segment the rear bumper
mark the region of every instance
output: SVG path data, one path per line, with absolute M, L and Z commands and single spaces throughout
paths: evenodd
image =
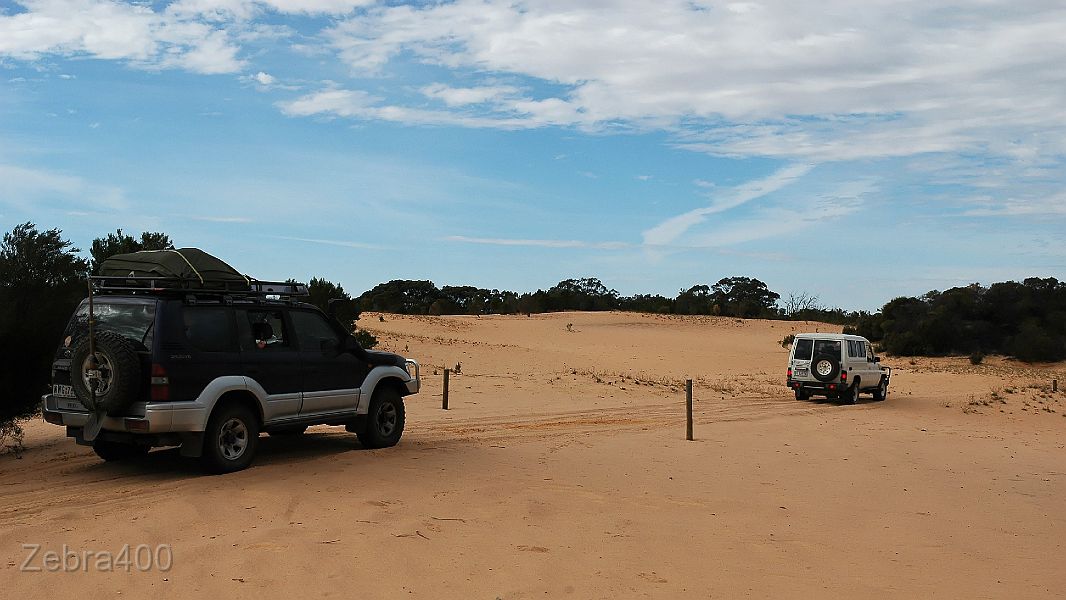
M 102 431 L 125 432 L 136 434 L 149 434 L 201 432 L 208 415 L 207 407 L 197 402 L 136 403 L 131 406 L 126 415 L 116 417 L 112 416 L 103 416 Z M 79 429 L 84 427 L 89 418 L 89 411 L 73 409 L 67 399 L 58 399 L 52 393 L 42 397 L 42 412 L 45 422 Z
M 790 379 L 786 381 L 786 385 L 793 390 L 803 390 L 810 394 L 826 395 L 837 394 L 844 390 L 849 389 L 849 384 L 838 382 L 829 382 L 805 381 Z

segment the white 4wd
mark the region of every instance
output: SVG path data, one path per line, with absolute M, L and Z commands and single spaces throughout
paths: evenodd
M 787 385 L 794 390 L 797 399 L 804 400 L 816 395 L 832 399 L 841 399 L 848 404 L 856 404 L 860 393 L 872 393 L 874 401 L 882 401 L 886 399 L 892 369 L 880 365 L 880 358 L 875 355 L 871 343 L 865 338 L 855 335 L 824 333 L 805 333 L 796 335 L 791 348 L 788 366 Z

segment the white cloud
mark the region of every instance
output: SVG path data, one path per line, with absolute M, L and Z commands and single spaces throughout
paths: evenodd
M 333 88 L 328 88 L 292 100 L 276 103 L 282 112 L 290 116 L 335 116 L 367 120 L 380 120 L 414 125 L 459 126 L 477 128 L 491 128 L 512 129 L 536 127 L 537 123 L 513 116 L 477 116 L 443 110 L 431 110 L 386 104 L 381 97 L 374 96 L 364 91 Z
M 536 126 L 561 125 L 596 128 L 620 125 L 671 129 L 686 134 L 685 148 L 732 156 L 802 157 L 815 160 L 840 160 L 962 150 L 1001 152 L 1000 141 L 1025 139 L 1028 132 L 1060 153 L 1066 151 L 1066 70 L 1066 46 L 1059 41 L 1066 22 L 1066 6 L 1039 0 L 1017 0 L 1008 9 L 991 2 L 946 6 L 917 0 L 799 2 L 784 0 L 699 6 L 685 0 L 616 0 L 578 4 L 565 0 L 461 0 L 417 6 L 375 6 L 338 22 L 325 35 L 344 61 L 360 72 L 377 73 L 401 53 L 463 73 L 520 77 L 561 87 L 553 96 L 502 101 L 468 123 L 479 125 L 502 114 L 510 128 L 515 117 Z
M 260 71 L 253 76 L 254 80 L 261 85 L 266 86 L 270 86 L 276 82 L 276 78 L 270 74 Z
M 747 182 L 727 191 L 713 193 L 711 204 L 706 207 L 699 208 L 671 218 L 644 232 L 643 237 L 645 245 L 660 246 L 670 245 L 694 226 L 704 222 L 709 215 L 729 210 L 777 191 L 794 182 L 808 173 L 814 165 L 799 164 L 787 166 L 762 179 Z
M 216 20 L 239 19 L 250 19 L 264 12 L 273 12 L 285 14 L 319 14 L 340 15 L 348 13 L 357 8 L 373 4 L 376 0 L 179 0 L 170 5 L 170 10 L 176 14 L 197 15 Z
M 861 179 L 830 186 L 823 194 L 795 203 L 783 203 L 758 209 L 751 217 L 731 220 L 727 223 L 720 223 L 708 230 L 687 238 L 682 245 L 687 247 L 718 248 L 764 239 L 776 237 L 795 232 L 823 223 L 837 220 L 860 211 L 865 203 L 865 197 L 878 189 L 876 182 L 869 179 Z
M 490 102 L 497 102 L 505 97 L 512 96 L 518 93 L 518 89 L 510 86 L 489 86 L 458 88 L 448 86 L 441 83 L 435 83 L 420 89 L 422 94 L 431 98 L 439 99 L 449 107 L 453 107 Z
M 238 72 L 243 63 L 237 57 L 238 48 L 224 30 L 215 28 L 209 23 L 166 10 L 157 13 L 150 6 L 107 0 L 19 0 L 26 11 L 0 17 L 0 55 L 32 61 L 44 55 L 89 56 L 100 59 L 125 60 L 132 64 L 148 68 L 180 68 L 203 74 Z

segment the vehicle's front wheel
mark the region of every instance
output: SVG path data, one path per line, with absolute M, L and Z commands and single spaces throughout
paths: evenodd
M 873 399 L 876 401 L 882 401 L 886 400 L 887 396 L 887 388 L 888 384 L 886 379 L 882 378 L 878 386 L 873 394 Z
M 230 403 L 216 408 L 208 422 L 204 435 L 204 444 L 201 460 L 204 470 L 213 473 L 226 473 L 241 470 L 248 467 L 253 460 L 257 449 L 260 429 L 257 416 L 248 406 Z
M 394 446 L 399 440 L 403 432 L 405 421 L 405 409 L 402 397 L 393 387 L 383 387 L 376 390 L 371 400 L 368 412 L 363 427 L 357 434 L 359 440 L 365 448 L 381 448 Z
M 150 446 L 100 440 L 99 439 L 93 442 L 93 450 L 103 460 L 109 462 L 126 460 L 138 458 L 146 456 L 150 450 Z
M 842 398 L 844 403 L 849 405 L 853 405 L 857 403 L 859 398 L 859 382 L 857 379 L 851 387 L 842 394 Z

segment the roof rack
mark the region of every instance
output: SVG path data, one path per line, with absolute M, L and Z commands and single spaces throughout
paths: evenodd
M 178 277 L 128 276 L 121 277 L 105 276 L 90 276 L 89 279 L 96 293 L 103 294 L 126 293 L 140 293 L 160 295 L 225 295 L 235 297 L 264 296 L 295 297 L 305 297 L 309 295 L 307 284 L 293 282 L 279 282 L 255 280 L 226 282 L 210 282 L 206 285 L 216 285 L 220 287 L 205 287 L 186 279 Z

